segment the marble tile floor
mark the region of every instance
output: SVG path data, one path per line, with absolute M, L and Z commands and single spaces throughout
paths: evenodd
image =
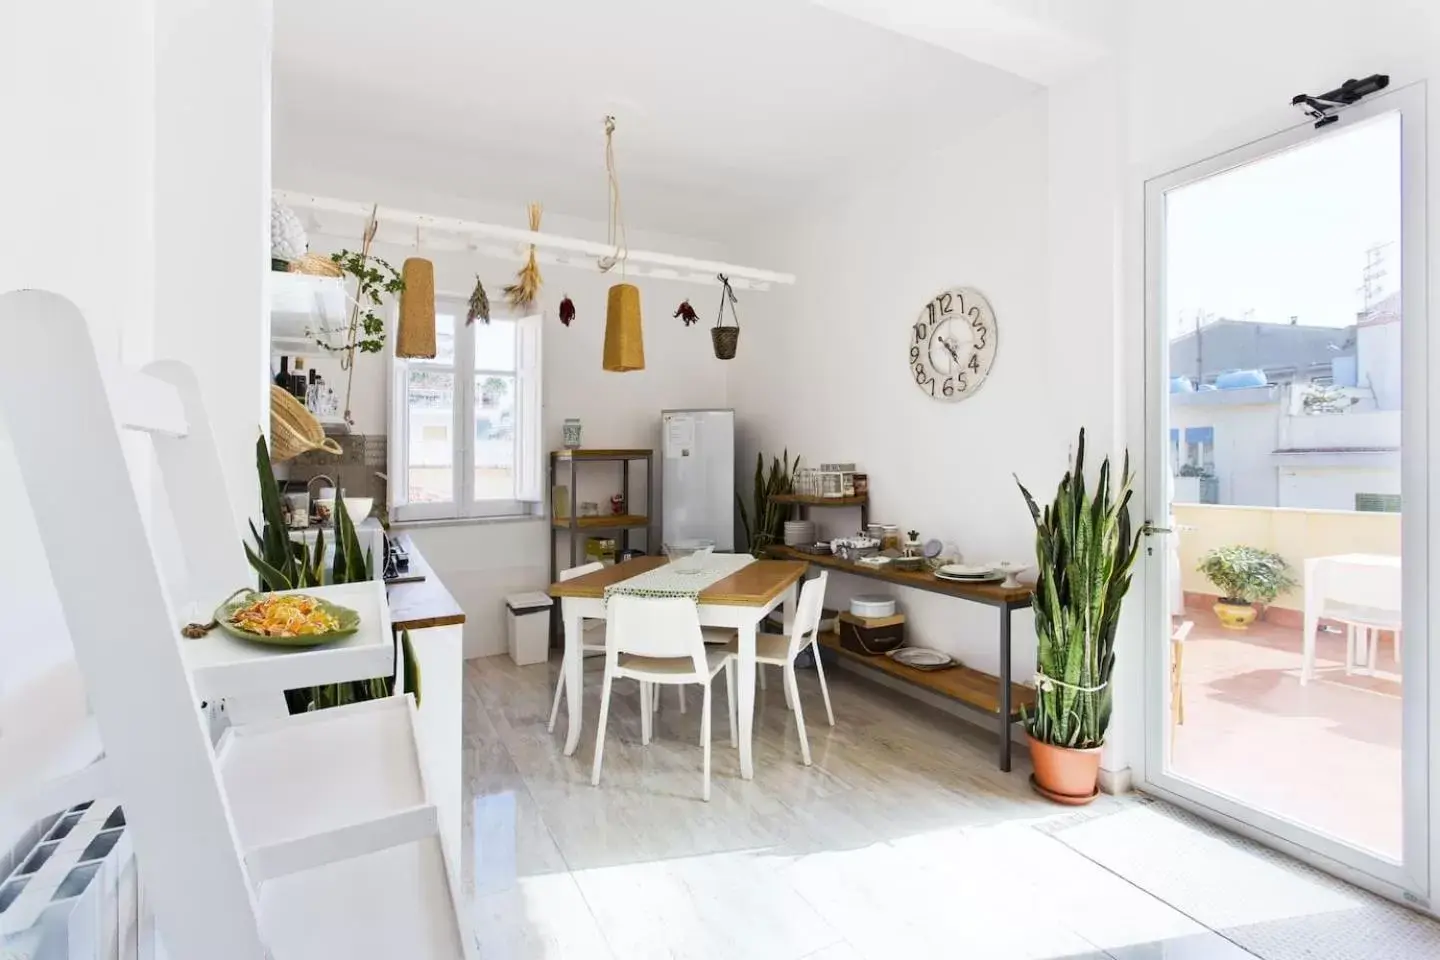
M 828 727 L 814 674 L 802 673 L 800 684 L 815 765 L 804 768 L 778 678 L 757 695 L 756 779 L 744 782 L 725 736 L 723 685 L 717 688 L 711 803 L 700 801 L 699 689 L 681 715 L 673 691 L 665 691 L 651 745 L 641 747 L 636 688 L 617 683 L 600 788 L 589 785 L 601 670 L 598 658 L 586 662 L 584 735 L 575 757 L 563 757 L 564 710 L 554 735 L 545 730 L 559 662 L 520 668 L 501 655 L 467 664 L 465 732 L 465 893 L 481 957 L 487 960 L 693 958 L 807 960 L 984 960 L 1084 958 L 1218 960 L 1440 956 L 1440 926 L 1142 798 L 1103 798 L 1079 814 L 1034 797 L 1023 760 L 1007 775 L 994 768 L 992 734 L 843 671 L 829 671 L 837 725 Z M 1253 884 L 1228 885 L 1229 875 L 1263 871 L 1274 896 L 1256 898 Z M 1183 864 L 1166 851 L 1184 849 Z

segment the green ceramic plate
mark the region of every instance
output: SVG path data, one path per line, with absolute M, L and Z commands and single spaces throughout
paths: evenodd
M 220 628 L 238 638 L 264 644 L 291 647 L 312 647 L 329 643 L 356 634 L 360 627 L 360 615 L 355 611 L 315 597 L 322 609 L 339 620 L 339 628 L 328 633 L 290 637 L 279 637 L 267 636 L 243 629 L 230 621 L 235 612 L 253 602 L 261 594 L 246 592 L 235 597 L 221 605 L 215 612 L 214 618 Z

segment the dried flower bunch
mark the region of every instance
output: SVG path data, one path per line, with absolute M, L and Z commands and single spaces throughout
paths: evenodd
M 512 306 L 518 309 L 527 309 L 536 301 L 543 285 L 543 280 L 538 267 L 535 245 L 531 245 L 526 263 L 517 274 L 515 283 L 505 287 L 504 292 L 507 299 Z M 539 230 L 543 208 L 541 204 L 533 202 L 527 205 L 530 230 L 535 233 Z

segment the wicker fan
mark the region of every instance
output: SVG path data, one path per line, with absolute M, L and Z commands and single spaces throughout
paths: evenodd
M 333 454 L 343 453 L 342 449 L 334 439 L 325 436 L 323 429 L 317 419 L 303 406 L 295 396 L 278 385 L 271 385 L 271 453 L 273 461 L 285 461 L 313 450 L 321 450 Z

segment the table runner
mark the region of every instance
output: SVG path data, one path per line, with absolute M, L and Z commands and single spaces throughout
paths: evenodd
M 754 561 L 754 557 L 749 554 L 711 554 L 703 560 L 703 568 L 697 572 L 689 573 L 677 571 L 673 562 L 656 568 L 605 588 L 604 597 L 606 601 L 616 595 L 651 597 L 682 597 L 697 601 L 700 593 L 714 583 L 726 577 Z

